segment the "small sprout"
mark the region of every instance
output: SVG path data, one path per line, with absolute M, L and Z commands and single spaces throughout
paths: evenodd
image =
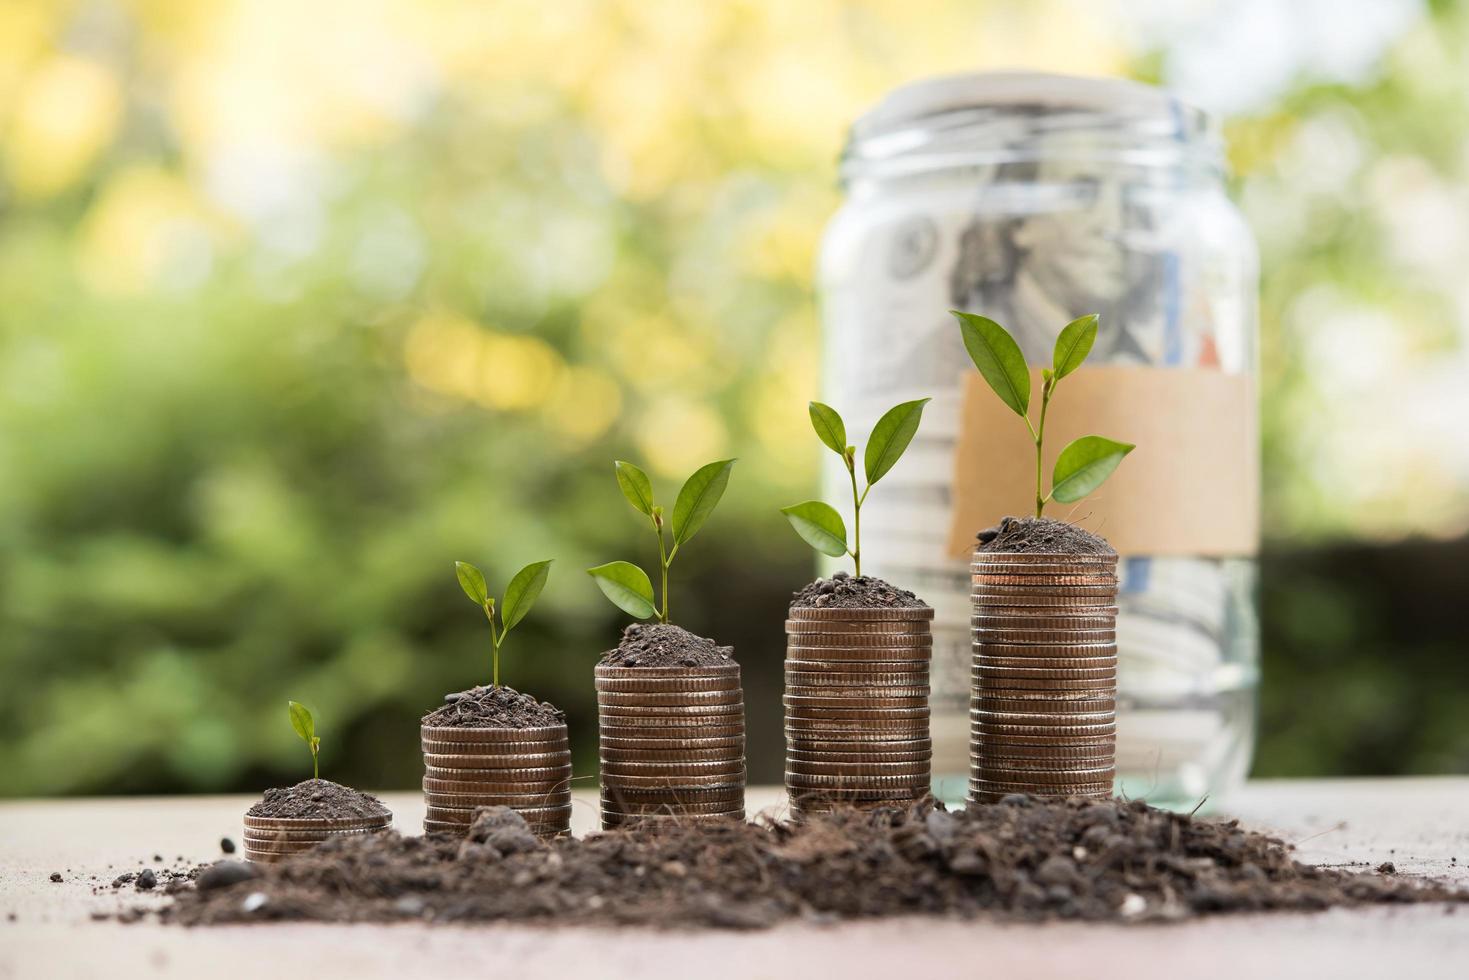
M 295 732 L 307 745 L 311 752 L 313 763 L 313 779 L 319 779 L 319 755 L 320 739 L 315 733 L 313 717 L 309 710 L 299 703 L 288 699 L 288 710 L 291 723 Z
M 1043 493 L 1043 445 L 1047 408 L 1060 381 L 1082 365 L 1097 339 L 1098 315 L 1083 316 L 1066 325 L 1056 340 L 1052 366 L 1042 369 L 1042 400 L 1037 424 L 1032 425 L 1028 414 L 1031 391 L 1030 372 L 1018 343 L 999 323 L 979 315 L 951 310 L 958 320 L 964 343 L 980 374 L 1005 404 L 1025 421 L 1036 447 L 1035 517 L 1041 518 L 1045 504 L 1053 500 L 1066 504 L 1078 501 L 1099 487 L 1136 446 L 1094 435 L 1078 438 L 1062 450 L 1053 469 L 1050 493 Z
M 489 595 L 484 575 L 477 567 L 466 562 L 455 561 L 456 576 L 467 597 L 484 611 L 490 626 L 492 645 L 492 685 L 499 688 L 499 665 L 501 648 L 507 635 L 526 615 L 543 589 L 548 577 L 552 559 L 529 564 L 517 572 L 506 587 L 498 629 L 495 618 L 496 600 Z
M 809 415 L 812 426 L 821 442 L 840 456 L 849 474 L 854 505 L 854 533 L 849 550 L 845 525 L 840 514 L 831 506 L 821 501 L 809 500 L 781 509 L 797 533 L 816 550 L 831 557 L 852 556 L 856 576 L 861 577 L 860 509 L 873 485 L 891 470 L 911 442 L 920 424 L 923 409 L 929 400 L 925 398 L 896 405 L 881 417 L 870 435 L 864 455 L 863 466 L 866 486 L 859 495 L 856 477 L 856 448 L 846 443 L 845 425 L 839 414 L 830 406 L 814 401 L 809 404 Z
M 615 461 L 616 480 L 624 496 L 635 509 L 648 518 L 658 540 L 661 575 L 661 610 L 657 604 L 651 579 L 640 567 L 625 561 L 615 561 L 587 570 L 610 601 L 636 619 L 656 618 L 660 622 L 670 622 L 668 571 L 680 548 L 700 530 L 724 494 L 735 459 L 707 463 L 689 477 L 677 495 L 670 519 L 666 522 L 664 508 L 655 503 L 651 482 L 645 472 L 629 462 Z M 664 535 L 665 524 L 670 526 L 672 548 Z

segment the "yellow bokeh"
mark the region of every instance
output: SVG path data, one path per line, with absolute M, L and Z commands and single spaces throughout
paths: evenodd
M 124 99 L 117 79 L 108 69 L 94 60 L 63 54 L 47 59 L 23 81 L 5 133 L 5 170 L 12 189 L 22 198 L 45 198 L 66 189 L 87 173 L 104 147 L 110 143 L 120 123 Z
M 108 294 L 136 294 L 160 285 L 196 285 L 209 270 L 218 224 L 196 197 L 194 188 L 178 175 L 155 167 L 137 166 L 125 169 L 109 180 L 81 225 L 77 253 L 78 268 L 83 281 L 95 291 Z
M 653 401 L 645 410 L 638 424 L 635 438 L 643 459 L 659 474 L 682 479 L 698 467 L 719 457 L 727 446 L 728 435 L 725 423 L 715 408 L 706 401 L 681 396 L 671 395 Z
M 566 369 L 560 354 L 538 337 L 490 332 L 462 315 L 437 311 L 419 319 L 410 330 L 404 344 L 404 361 L 411 379 L 431 390 L 499 411 L 519 411 L 538 407 L 554 398 Z
M 573 443 L 587 443 L 603 435 L 616 421 L 622 410 L 622 393 L 617 383 L 607 372 L 594 367 L 571 365 L 561 373 L 557 384 L 545 406 L 546 421 L 551 429 Z

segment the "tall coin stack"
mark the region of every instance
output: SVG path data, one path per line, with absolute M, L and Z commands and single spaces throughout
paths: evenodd
M 739 665 L 732 664 L 697 667 L 639 667 L 597 666 L 595 673 L 600 726 L 601 812 L 603 829 L 611 829 L 633 820 L 700 820 L 744 817 L 745 761 L 745 716 Z
M 932 750 L 929 728 L 929 695 L 932 607 L 853 608 L 792 606 L 789 612 L 784 704 L 787 747 L 786 782 L 793 815 L 826 811 L 841 805 L 869 807 L 908 804 L 929 794 Z
M 329 838 L 367 834 L 388 828 L 391 824 L 391 813 L 385 812 L 379 816 L 356 818 L 288 818 L 245 815 L 243 836 L 244 854 L 249 861 L 260 863 L 275 863 L 290 855 L 311 849 Z
M 569 832 L 571 805 L 571 763 L 567 725 L 560 724 L 531 728 L 421 726 L 421 742 L 425 763 L 424 791 L 427 807 L 424 831 L 466 835 L 478 807 L 507 806 L 517 811 L 538 836 L 546 838 Z
M 972 615 L 973 655 L 971 692 L 969 801 L 994 804 L 1007 794 L 1024 793 L 1042 797 L 1106 797 L 1111 794 L 1115 772 L 1117 656 L 1116 638 L 1117 556 L 1019 553 L 975 553 L 972 560 Z

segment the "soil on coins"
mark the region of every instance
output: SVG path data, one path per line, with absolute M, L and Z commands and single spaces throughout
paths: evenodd
M 547 727 L 562 723 L 565 719 L 564 713 L 556 707 L 507 686 L 493 687 L 480 686 L 464 691 L 446 695 L 443 704 L 422 717 L 421 724 L 433 727 L 495 728 L 523 729 Z
M 809 608 L 926 608 L 926 603 L 911 592 L 892 585 L 884 580 L 870 576 L 851 577 L 847 572 L 837 572 L 831 578 L 815 580 L 794 594 L 791 606 Z
M 254 804 L 247 812 L 247 816 L 282 818 L 368 818 L 385 816 L 389 811 L 377 798 L 346 786 L 325 779 L 309 779 L 287 788 L 273 788 L 266 791 L 262 800 Z
M 1191 818 L 1134 802 L 1066 800 L 1049 803 L 1019 796 L 954 814 L 927 803 L 910 809 L 838 810 L 794 823 L 672 823 L 540 842 L 515 813 L 504 808 L 481 809 L 467 838 L 403 837 L 391 832 L 330 840 L 309 852 L 237 874 L 201 874 L 196 884 L 179 889 L 159 914 L 165 921 L 187 925 L 274 921 L 387 922 L 412 920 L 436 923 L 517 922 L 549 926 L 591 924 L 670 928 L 756 929 L 796 920 L 825 921 L 919 914 L 1028 920 L 1170 921 L 1226 912 L 1302 911 L 1380 903 L 1467 902 L 1469 893 L 1433 881 L 1309 866 L 1294 860 L 1289 845 L 1229 821 Z
M 723 666 L 735 664 L 732 647 L 718 646 L 714 641 L 694 634 L 673 624 L 647 624 L 635 623 L 626 628 L 618 647 L 605 653 L 600 660 L 601 666 L 622 667 L 693 667 Z
M 1050 518 L 1017 517 L 1004 517 L 998 526 L 981 531 L 978 535 L 979 552 L 985 554 L 1020 553 L 1086 555 L 1112 555 L 1116 552 L 1105 539 L 1074 525 Z

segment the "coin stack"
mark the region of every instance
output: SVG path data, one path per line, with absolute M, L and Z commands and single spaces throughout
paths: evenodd
M 700 667 L 632 667 L 598 666 L 595 672 L 600 724 L 601 810 L 603 829 L 611 829 L 633 820 L 699 820 L 744 817 L 745 761 L 745 717 L 739 665 L 732 664 Z
M 358 818 L 286 818 L 245 815 L 243 839 L 245 857 L 252 862 L 273 863 L 293 854 L 308 850 L 329 838 L 369 834 L 388 828 L 391 824 L 391 814 L 386 811 L 379 816 Z
M 969 801 L 992 804 L 1010 793 L 1024 793 L 1041 797 L 1109 797 L 1115 776 L 1117 653 L 1116 641 L 1117 555 L 982 553 L 977 551 L 972 560 L 972 615 L 973 655 L 971 692 Z
M 567 726 L 562 723 L 532 728 L 421 726 L 421 744 L 425 761 L 424 791 L 427 805 L 424 831 L 466 835 L 477 807 L 506 806 L 516 810 L 534 833 L 543 838 L 568 833 L 571 810 L 571 764 Z
M 929 730 L 929 683 L 932 607 L 852 608 L 792 606 L 786 626 L 788 640 L 785 674 L 786 783 L 793 815 L 825 811 L 841 805 L 861 806 L 906 805 L 925 796 L 930 789 L 932 746 Z

